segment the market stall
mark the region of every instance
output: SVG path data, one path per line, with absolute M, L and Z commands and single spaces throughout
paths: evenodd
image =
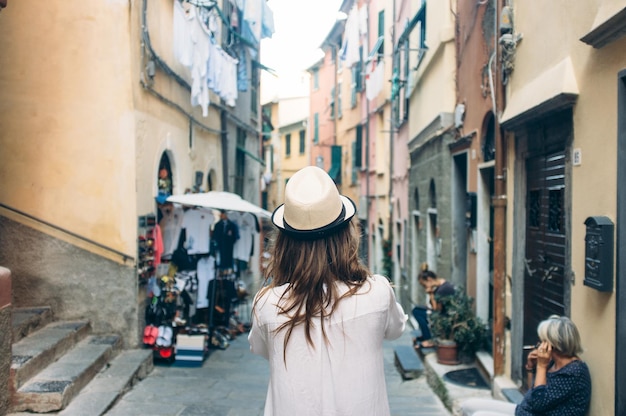
M 231 338 L 245 331 L 249 324 L 249 292 L 245 281 L 250 272 L 250 262 L 259 252 L 260 221 L 270 218 L 271 213 L 229 192 L 206 192 L 170 196 L 159 202 L 159 219 L 149 234 L 150 245 L 160 249 L 151 251 L 154 273 L 147 287 L 149 300 L 146 310 L 146 326 L 144 332 L 144 344 L 154 349 L 156 358 L 192 365 L 201 365 L 204 354 L 209 348 L 227 348 Z M 203 354 L 190 354 L 188 345 L 205 345 L 202 350 Z M 177 349 L 177 336 L 184 340 L 185 348 Z

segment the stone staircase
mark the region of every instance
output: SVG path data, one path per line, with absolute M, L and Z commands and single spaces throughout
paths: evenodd
M 102 415 L 135 383 L 146 376 L 153 368 L 152 351 L 144 349 L 122 350 L 122 339 L 117 335 L 93 335 L 88 320 L 55 321 L 49 307 L 31 308 L 17 308 L 13 310 L 12 356 L 9 385 L 11 396 L 10 412 L 22 412 L 67 415 Z

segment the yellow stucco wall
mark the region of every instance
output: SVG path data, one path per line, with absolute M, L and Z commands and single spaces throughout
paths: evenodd
M 591 415 L 611 415 L 614 410 L 615 326 L 615 293 L 602 293 L 583 285 L 584 275 L 585 219 L 590 216 L 603 215 L 616 222 L 617 157 L 617 73 L 626 66 L 626 58 L 623 53 L 626 43 L 623 37 L 599 49 L 583 43 L 579 40 L 592 29 L 597 10 L 607 1 L 598 0 L 578 3 L 574 9 L 565 1 L 542 3 L 542 12 L 538 14 L 534 2 L 515 2 L 515 31 L 523 34 L 523 40 L 518 44 L 515 60 L 515 67 L 508 90 L 509 98 L 534 79 L 540 78 L 547 70 L 567 58 L 570 60 L 579 94 L 574 108 L 572 149 L 581 149 L 582 165 L 571 167 L 571 233 L 568 237 L 571 247 L 571 262 L 575 280 L 571 288 L 571 316 L 580 331 L 585 352 L 581 357 L 589 364 L 593 386 Z M 512 231 L 508 234 L 507 257 L 512 258 Z M 508 178 L 508 192 L 512 196 L 514 176 Z M 512 209 L 508 209 L 508 228 L 512 227 Z M 546 25 L 546 16 L 550 16 L 550 24 Z M 509 158 L 515 157 L 509 148 Z M 509 172 L 513 172 L 511 159 Z
M 125 253 L 134 253 L 135 223 L 134 120 L 132 109 L 131 79 L 129 47 L 119 47 L 130 43 L 128 6 L 126 2 L 76 2 L 69 6 L 67 2 L 56 1 L 46 2 L 45 7 L 33 0 L 24 0 L 11 4 L 10 13 L 3 13 L 0 29 L 0 37 L 4 39 L 0 56 L 0 101 L 2 108 L 0 115 L 0 163 L 1 203 Z
M 158 163 L 162 153 L 167 150 L 175 169 L 175 193 L 192 186 L 195 171 L 203 171 L 206 186 L 206 176 L 211 168 L 221 177 L 220 136 L 196 126 L 192 129 L 193 147 L 189 145 L 189 119 L 145 90 L 140 83 L 147 56 L 141 48 L 142 2 L 133 2 L 130 9 L 127 2 L 81 2 L 68 7 L 65 1 L 46 2 L 46 13 L 32 14 L 39 3 L 27 0 L 11 4 L 10 13 L 3 13 L 0 34 L 9 41 L 3 44 L 0 60 L 3 70 L 0 76 L 0 102 L 7 104 L 0 115 L 0 184 L 0 203 L 132 256 L 136 249 L 137 215 L 154 212 Z M 153 48 L 168 65 L 189 82 L 188 72 L 173 57 L 171 40 L 172 18 L 172 1 L 149 2 L 147 19 Z M 219 131 L 219 113 L 213 108 L 206 118 L 189 104 L 189 91 L 158 70 L 153 87 L 210 128 Z
M 453 16 L 445 2 L 429 2 L 428 7 L 426 30 L 426 40 L 428 48 L 417 71 L 413 71 L 410 76 L 409 86 L 414 86 L 410 92 L 409 125 L 409 140 L 415 137 L 439 114 L 443 112 L 453 112 L 456 102 L 455 87 L 455 50 L 453 24 Z M 417 63 L 417 52 L 411 52 L 411 65 L 413 69 Z M 414 39 L 414 34 L 410 39 Z M 441 24 L 445 22 L 450 24 Z

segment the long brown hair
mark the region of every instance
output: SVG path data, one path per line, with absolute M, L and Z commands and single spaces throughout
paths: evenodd
M 284 233 L 276 231 L 272 249 L 273 253 L 265 277 L 265 284 L 256 298 L 255 304 L 267 290 L 287 284 L 287 288 L 279 301 L 280 314 L 288 316 L 288 320 L 276 329 L 276 333 L 286 329 L 284 341 L 284 352 L 294 328 L 299 325 L 304 325 L 307 343 L 314 347 L 314 343 L 310 333 L 313 319 L 319 317 L 324 340 L 328 341 L 324 326 L 324 318 L 332 314 L 340 301 L 344 298 L 353 295 L 363 284 L 370 273 L 366 266 L 360 262 L 358 255 L 359 241 L 358 226 L 351 220 L 349 224 L 326 238 L 313 240 L 298 240 Z M 335 284 L 337 280 L 349 285 L 349 291 L 339 297 Z

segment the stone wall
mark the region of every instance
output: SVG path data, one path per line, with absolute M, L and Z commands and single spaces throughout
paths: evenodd
M 11 270 L 13 293 L 12 303 L 14 307 L 50 306 L 56 319 L 89 319 L 95 333 L 115 333 L 123 336 L 125 347 L 139 345 L 139 317 L 143 315 L 143 310 L 139 313 L 137 276 L 133 265 L 120 264 L 2 216 L 0 218 L 0 263 Z

